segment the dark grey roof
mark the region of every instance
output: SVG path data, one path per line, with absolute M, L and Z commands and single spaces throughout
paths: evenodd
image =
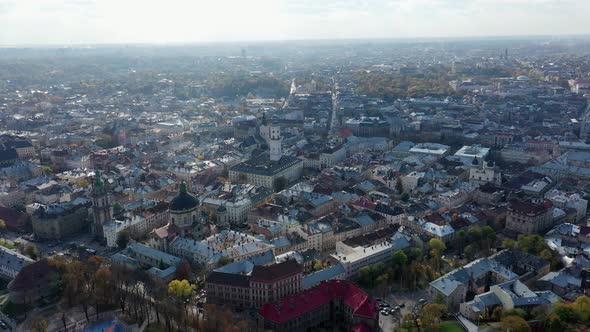
M 262 156 L 258 156 L 236 165 L 231 168 L 232 171 L 254 174 L 269 176 L 276 174 L 292 166 L 302 162 L 301 160 L 295 157 L 289 156 L 283 156 L 280 160 L 276 161 L 272 161 L 267 157 Z

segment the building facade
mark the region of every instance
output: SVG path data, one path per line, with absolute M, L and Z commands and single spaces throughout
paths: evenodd
M 92 202 L 93 222 L 92 231 L 95 236 L 99 237 L 103 237 L 103 225 L 113 220 L 113 204 L 111 195 L 109 194 L 105 185 L 101 178 L 100 171 L 95 171 L 95 179 L 92 191 Z
M 524 234 L 536 234 L 553 226 L 553 214 L 552 203 L 549 201 L 528 201 L 514 200 L 508 205 L 508 209 L 506 221 L 506 228 Z
M 202 239 L 204 234 L 204 228 L 201 222 L 200 215 L 200 203 L 198 199 L 187 191 L 187 187 L 185 183 L 181 183 L 178 194 L 170 203 L 169 211 L 170 217 L 170 222 L 178 227 L 180 235 L 184 237 L 192 237 L 195 239 Z
M 303 269 L 295 260 L 290 259 L 283 262 L 267 266 L 255 265 L 247 261 L 234 263 L 229 266 L 211 272 L 206 279 L 205 283 L 205 287 L 207 291 L 207 302 L 210 303 L 234 307 L 244 309 L 261 307 L 264 303 L 277 301 L 286 296 L 297 293 L 302 289 Z M 230 271 L 233 265 L 247 270 Z

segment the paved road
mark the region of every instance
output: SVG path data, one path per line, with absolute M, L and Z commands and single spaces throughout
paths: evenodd
M 479 328 L 472 322 L 465 317 L 461 315 L 457 315 L 456 317 L 460 322 L 468 331 L 469 332 L 478 332 L 479 330 Z
M 430 300 L 430 294 L 425 290 L 415 290 L 417 291 L 405 292 L 394 292 L 382 298 L 393 307 L 397 306 L 403 303 L 405 306 L 399 311 L 393 314 L 386 316 L 380 314 L 379 319 L 379 323 L 382 331 L 387 332 L 391 332 L 402 322 L 403 318 L 407 313 L 411 313 L 416 306 L 418 301 L 421 299 Z
M 391 314 L 387 316 L 383 315 L 380 312 L 379 317 L 379 324 L 381 328 L 382 331 L 387 332 L 391 332 L 402 322 L 403 318 L 399 311 L 397 313 Z
M 417 291 L 405 292 L 394 292 L 389 296 L 387 300 L 394 306 L 403 303 L 405 304 L 405 307 L 401 309 L 401 315 L 402 317 L 407 314 L 411 312 L 417 303 L 421 299 L 425 299 L 426 301 L 430 301 L 431 297 L 427 290 L 415 290 Z

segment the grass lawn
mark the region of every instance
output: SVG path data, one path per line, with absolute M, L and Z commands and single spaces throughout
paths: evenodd
M 13 243 L 9 242 L 4 239 L 0 239 L 0 245 L 9 249 L 15 250 L 16 248 L 16 247 Z
M 458 322 L 453 320 L 454 321 L 448 321 L 442 322 L 440 328 L 440 332 L 465 332 L 465 331 L 462 326 Z
M 155 322 L 150 324 L 146 327 L 145 332 L 163 332 L 166 330 L 164 324 L 159 324 Z

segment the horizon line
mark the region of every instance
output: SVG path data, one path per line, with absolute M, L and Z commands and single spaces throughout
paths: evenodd
M 513 35 L 476 35 L 454 36 L 428 36 L 406 37 L 386 37 L 342 38 L 328 38 L 278 39 L 228 40 L 194 41 L 164 41 L 142 42 L 99 42 L 53 43 L 34 43 L 12 44 L 0 44 L 0 49 L 35 48 L 77 48 L 117 46 L 191 46 L 216 44 L 218 45 L 229 44 L 252 43 L 256 44 L 273 43 L 304 42 L 369 42 L 373 41 L 378 42 L 424 42 L 474 40 L 509 40 L 530 39 L 553 38 L 566 39 L 570 38 L 579 39 L 590 38 L 590 33 L 581 33 L 579 34 L 563 34 Z

